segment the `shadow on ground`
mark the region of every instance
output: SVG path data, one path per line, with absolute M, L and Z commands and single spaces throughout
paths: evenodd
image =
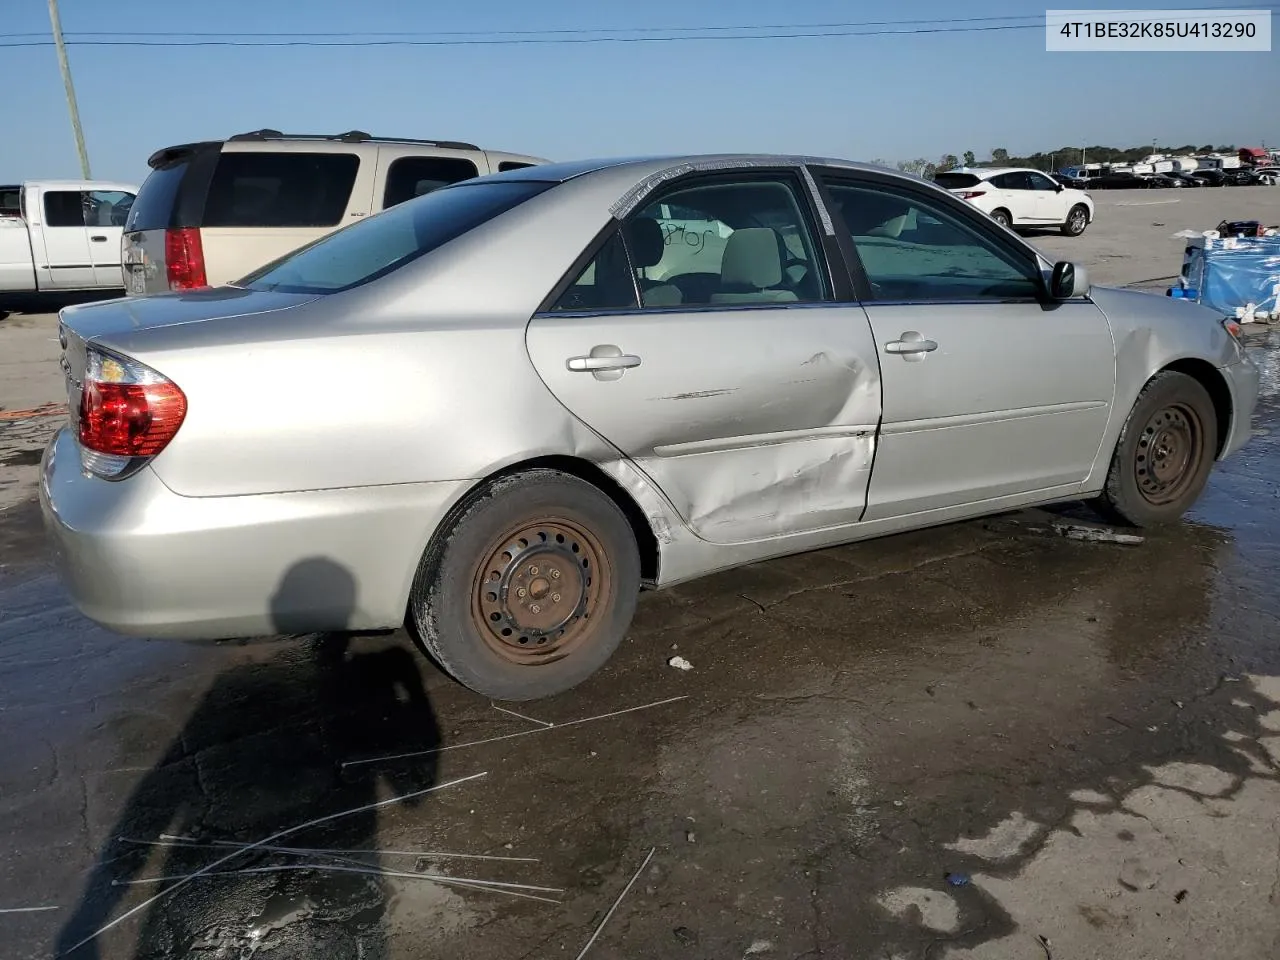
M 206 841 L 256 841 L 319 816 L 367 806 L 384 797 L 420 791 L 434 784 L 435 765 L 431 756 L 385 772 L 341 773 L 336 757 L 429 750 L 440 744 L 438 726 L 412 653 L 399 646 L 352 654 L 349 637 L 328 634 L 267 662 L 239 665 L 218 676 L 153 769 L 139 780 L 125 801 L 79 904 L 59 934 L 56 950 L 78 958 L 99 956 L 97 939 L 81 944 L 119 914 L 172 885 L 139 884 L 149 877 L 183 877 L 235 852 Z M 291 957 L 378 958 L 386 954 L 381 923 L 386 898 L 380 878 L 365 873 L 243 872 L 196 879 L 144 910 L 133 955 L 139 960 L 182 956 L 245 956 L 270 938 L 271 948 Z M 298 579 L 312 586 L 322 581 L 333 604 L 354 610 L 354 582 L 344 569 L 327 561 L 312 559 L 284 579 L 273 606 L 282 633 L 292 629 Z M 279 842 L 298 846 L 366 851 L 378 849 L 378 814 L 370 809 Z M 254 852 L 232 857 L 218 872 L 251 870 L 282 861 L 278 854 Z M 188 845 L 153 846 L 164 834 L 187 839 Z M 353 862 L 378 867 L 378 857 L 360 856 Z

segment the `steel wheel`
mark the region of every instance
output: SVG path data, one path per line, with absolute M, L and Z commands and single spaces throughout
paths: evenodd
M 1184 494 L 1192 481 L 1203 454 L 1204 428 L 1195 410 L 1186 405 L 1178 404 L 1160 410 L 1147 421 L 1138 440 L 1135 452 L 1134 470 L 1139 491 L 1144 499 L 1154 506 L 1163 506 L 1176 501 Z
M 1186 513 L 1202 493 L 1216 458 L 1219 439 L 1219 414 L 1205 386 L 1193 377 L 1180 372 L 1165 370 L 1155 375 L 1140 392 L 1120 434 L 1097 505 L 1107 517 L 1142 528 L 1175 521 Z
M 474 626 L 492 651 L 512 663 L 526 665 L 547 664 L 572 653 L 590 632 L 592 615 L 598 612 L 603 597 L 609 596 L 612 571 L 599 541 L 581 525 L 559 517 L 521 522 L 496 539 L 476 566 L 472 578 L 472 616 Z
M 407 621 L 415 640 L 448 674 L 474 691 L 496 699 L 522 701 L 563 693 L 599 670 L 622 642 L 633 617 L 640 587 L 641 561 L 635 531 L 616 503 L 599 488 L 582 479 L 547 468 L 536 468 L 483 483 L 458 505 L 424 552 L 409 599 Z

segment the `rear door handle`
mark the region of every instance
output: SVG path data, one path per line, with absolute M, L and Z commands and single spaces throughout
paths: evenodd
M 917 361 L 924 359 L 924 354 L 935 351 L 938 347 L 937 342 L 926 338 L 916 331 L 905 331 L 899 339 L 885 343 L 885 353 L 902 355 L 904 360 Z
M 616 370 L 622 370 L 639 366 L 642 358 L 634 355 L 621 354 L 614 356 L 582 356 L 570 358 L 567 362 L 568 369 L 577 372 L 586 372 Z
M 90 238 L 92 242 L 107 242 L 108 237 L 99 235 L 95 235 Z

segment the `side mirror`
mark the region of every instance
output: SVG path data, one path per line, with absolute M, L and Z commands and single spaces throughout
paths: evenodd
M 1060 261 L 1053 266 L 1049 287 L 1049 295 L 1056 300 L 1065 300 L 1077 296 L 1087 295 L 1089 288 L 1087 273 L 1085 268 L 1068 261 Z
M 1062 192 L 1065 188 L 1063 184 L 1058 181 L 1054 181 L 1055 192 Z

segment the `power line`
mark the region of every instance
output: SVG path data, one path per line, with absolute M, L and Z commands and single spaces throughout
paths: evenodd
M 426 47 L 489 45 L 503 46 L 620 43 L 665 43 L 693 41 L 714 42 L 718 41 L 796 39 L 973 32 L 1034 29 L 1043 29 L 1039 24 L 1006 26 L 933 28 L 894 31 L 829 31 L 798 33 L 763 33 L 724 35 L 617 37 L 548 37 L 500 39 L 495 38 L 461 39 L 410 39 L 402 38 L 382 40 L 183 40 L 67 40 L 67 46 L 94 47 Z M 52 41 L 22 41 L 13 43 L 0 43 L 0 48 L 52 46 Z
M 992 22 L 1010 20 L 1043 20 L 1042 15 L 1010 15 L 983 17 L 914 19 L 878 21 L 853 21 L 771 24 L 717 25 L 682 27 L 629 27 L 571 28 L 523 30 L 378 31 L 285 31 L 281 32 L 209 31 L 70 31 L 64 36 L 193 37 L 201 38 L 224 37 L 378 37 L 382 36 L 413 37 L 578 35 L 596 33 L 624 34 L 635 33 L 662 33 L 715 32 L 745 30 L 838 29 L 851 27 Z M 45 32 L 0 34 L 3 38 L 44 37 Z
M 295 33 L 271 33 L 101 32 L 83 31 L 66 35 L 80 37 L 170 37 L 178 39 L 68 40 L 66 45 L 120 47 L 393 47 L 402 46 L 543 45 L 800 39 L 986 32 L 1044 29 L 1044 16 L 1017 16 L 888 21 L 867 21 L 824 24 L 689 27 L 685 28 L 618 28 L 511 31 L 453 31 L 430 33 Z M 51 40 L 15 40 L 19 37 L 44 36 L 30 33 L 0 35 L 16 42 L 0 42 L 0 48 L 52 46 Z M 1235 10 L 1273 9 L 1275 3 L 1244 3 L 1222 8 L 1224 17 Z M 1186 17 L 1202 19 L 1204 10 L 1220 8 L 1168 8 L 1187 11 Z M 909 29 L 856 29 L 863 27 L 914 26 Z M 1003 20 L 1035 20 L 1031 23 L 992 24 Z M 654 33 L 658 36 L 620 36 L 625 33 Z M 352 38 L 393 36 L 389 39 L 356 39 Z M 614 34 L 607 36 L 584 36 L 597 33 Z M 332 37 L 344 39 L 294 39 Z M 205 37 L 236 37 L 218 40 Z

